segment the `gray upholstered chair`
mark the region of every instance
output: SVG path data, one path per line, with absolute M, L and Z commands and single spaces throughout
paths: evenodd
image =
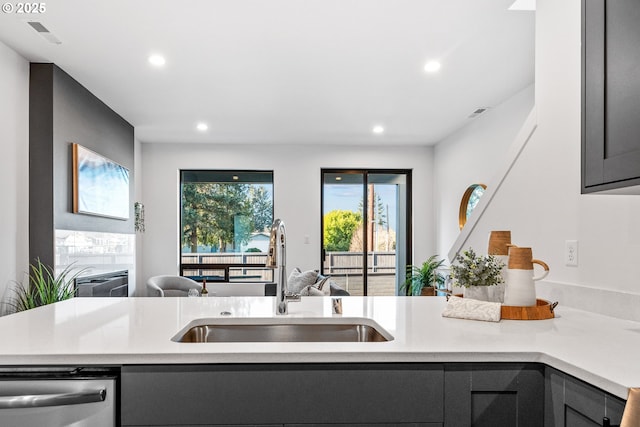
M 160 275 L 149 278 L 147 282 L 147 295 L 157 297 L 187 297 L 189 289 L 196 289 L 200 292 L 202 288 L 202 285 L 195 281 L 186 277 L 169 275 Z

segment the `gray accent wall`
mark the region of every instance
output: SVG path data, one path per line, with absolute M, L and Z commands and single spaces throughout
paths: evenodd
M 109 232 L 114 233 L 134 233 L 133 205 L 134 183 L 134 127 L 125 120 L 54 63 L 32 63 L 30 67 L 29 124 L 29 170 L 29 226 L 30 232 L 29 253 L 30 261 L 38 257 L 46 264 L 54 266 L 54 229 Z M 124 220 L 73 213 L 72 158 L 71 143 L 77 143 L 128 168 L 130 172 L 130 219 Z

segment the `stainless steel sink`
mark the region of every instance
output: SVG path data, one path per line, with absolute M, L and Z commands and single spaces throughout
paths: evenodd
M 370 319 L 362 318 L 301 318 L 297 319 L 285 318 L 234 318 L 230 319 L 199 319 L 192 322 L 172 338 L 172 341 L 184 343 L 227 342 L 382 342 L 394 340 L 392 336 L 375 322 Z

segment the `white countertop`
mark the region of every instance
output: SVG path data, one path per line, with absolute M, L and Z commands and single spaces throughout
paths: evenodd
M 102 365 L 178 363 L 413 362 L 541 362 L 573 375 L 626 400 L 628 387 L 640 387 L 640 323 L 612 318 L 560 306 L 555 309 L 556 318 L 536 321 L 503 320 L 497 323 L 445 318 L 440 316 L 447 302 L 441 297 L 343 297 L 343 317 L 364 317 L 373 319 L 395 338 L 389 342 L 338 343 L 176 343 L 170 339 L 191 321 L 200 318 L 220 318 L 223 311 L 231 312 L 233 317 L 274 317 L 275 297 L 211 297 L 207 298 L 79 298 L 0 318 L 0 365 Z M 303 297 L 301 302 L 289 304 L 289 317 L 332 317 L 330 297 Z

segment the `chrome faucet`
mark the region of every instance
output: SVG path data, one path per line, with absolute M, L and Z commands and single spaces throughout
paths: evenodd
M 292 294 L 288 292 L 286 269 L 286 234 L 284 222 L 277 218 L 272 225 L 270 234 L 269 247 L 266 263 L 266 267 L 279 270 L 275 273 L 276 291 L 276 314 L 283 315 L 288 313 L 288 302 L 291 301 L 295 302 L 300 300 L 300 295 L 296 294 Z

